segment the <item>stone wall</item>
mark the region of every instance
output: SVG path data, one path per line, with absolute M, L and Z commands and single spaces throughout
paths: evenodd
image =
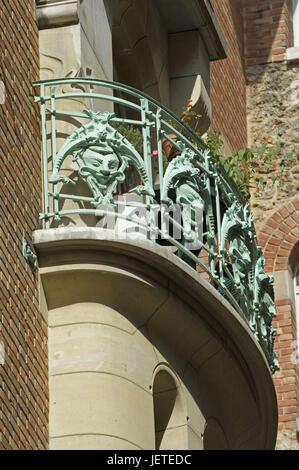
M 299 63 L 286 60 L 293 44 L 292 11 L 292 0 L 244 0 L 243 5 L 245 43 L 244 48 L 244 55 L 246 67 L 248 143 L 249 147 L 259 147 L 265 144 L 270 146 L 283 141 L 284 145 L 271 166 L 271 171 L 267 172 L 261 162 L 256 175 L 266 180 L 266 186 L 253 189 L 250 201 L 255 220 L 259 242 L 263 248 L 266 261 L 265 271 L 274 275 L 274 290 L 277 316 L 272 324 L 277 331 L 275 346 L 281 368 L 274 376 L 278 403 L 279 423 L 276 449 L 298 449 L 298 434 L 296 420 L 298 416 L 298 362 L 294 360 L 294 349 L 298 336 L 298 325 L 296 321 L 296 312 L 293 281 L 294 269 L 299 260 L 299 214 L 299 165 L 297 160 L 299 152 L 298 135 L 299 128 L 298 115 L 299 93 Z M 281 173 L 279 165 L 283 158 L 287 163 L 285 171 Z M 292 153 L 294 158 L 287 158 Z M 278 179 L 273 183 L 273 176 Z
M 3 83 L 0 110 L 0 283 L 0 340 L 1 352 L 0 369 L 0 449 L 47 449 L 48 437 L 47 345 L 47 330 L 39 312 L 38 288 L 37 275 L 32 273 L 22 254 L 22 240 L 24 236 L 30 242 L 33 230 L 39 226 L 39 213 L 41 205 L 41 187 L 39 109 L 34 105 L 32 81 L 39 78 L 38 34 L 34 18 L 34 2 L 8 0 L 0 4 L 0 29 L 1 33 L 0 54 L 0 79 Z
M 298 144 L 296 140 L 299 134 L 298 110 L 299 96 L 299 63 L 277 62 L 272 55 L 267 63 L 247 67 L 247 97 L 248 143 L 250 147 L 258 147 L 264 144 L 273 145 L 277 142 L 285 142 L 284 146 L 275 160 L 271 172 L 266 172 L 262 164 L 258 170 L 258 175 L 267 181 L 266 187 L 253 190 L 250 202 L 254 216 L 260 245 L 263 247 L 266 263 L 265 270 L 274 276 L 274 288 L 277 316 L 273 324 L 277 331 L 275 346 L 281 369 L 274 375 L 279 411 L 279 424 L 276 449 L 299 449 L 296 420 L 298 416 L 298 364 L 292 359 L 298 335 L 293 287 L 293 273 L 298 259 L 299 219 L 298 215 L 299 203 L 299 183 Z M 282 174 L 278 166 L 282 158 L 287 161 L 287 168 Z M 273 184 L 271 177 L 277 176 L 277 181 Z M 292 153 L 292 160 L 286 157 Z M 278 184 L 281 179 L 282 185 Z
M 255 216 L 255 221 L 257 229 L 282 204 L 299 195 L 299 165 L 297 161 L 299 143 L 295 141 L 299 134 L 298 106 L 299 102 L 299 64 L 288 64 L 281 62 L 254 66 L 247 69 L 247 84 L 248 140 L 249 146 L 256 147 L 266 144 L 275 144 L 275 142 L 284 142 L 285 146 L 275 160 L 273 168 L 270 173 L 266 173 L 264 168 L 260 168 L 259 175 L 267 181 L 267 186 L 263 189 L 253 191 L 251 206 Z M 279 162 L 282 158 L 286 158 L 288 162 L 286 170 L 282 176 L 279 167 Z M 277 180 L 273 185 L 271 176 L 278 176 Z M 293 153 L 293 160 L 287 159 L 287 155 Z M 283 185 L 279 186 L 279 180 L 284 181 Z

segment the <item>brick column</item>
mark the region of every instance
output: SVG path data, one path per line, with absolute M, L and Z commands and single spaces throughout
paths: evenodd
M 227 43 L 227 59 L 210 62 L 211 86 L 212 118 L 211 128 L 217 131 L 220 131 L 231 151 L 235 151 L 246 147 L 247 143 L 246 102 L 246 83 L 243 50 L 244 45 L 243 32 L 242 0 L 235 0 L 233 3 L 228 0 L 210 0 Z
M 34 1 L 8 0 L 0 4 L 0 29 L 1 33 L 0 54 L 0 78 L 3 92 L 0 107 L 0 254 L 0 309 L 1 313 L 0 334 L 2 357 L 0 368 L 0 449 L 46 449 L 48 442 L 47 336 L 47 331 L 39 311 L 37 274 L 32 273 L 22 254 L 22 240 L 24 236 L 30 242 L 33 230 L 39 226 L 39 213 L 41 206 L 41 184 L 39 111 L 33 100 L 32 81 L 39 79 L 38 32 L 34 19 Z

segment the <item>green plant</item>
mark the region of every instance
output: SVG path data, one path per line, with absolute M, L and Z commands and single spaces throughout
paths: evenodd
M 143 137 L 142 132 L 139 127 L 136 127 L 130 124 L 126 124 L 123 122 L 113 122 L 112 125 L 117 131 L 131 143 L 141 156 L 143 153 Z M 142 183 L 139 174 L 135 170 L 133 166 L 129 166 L 126 170 L 126 177 L 124 182 L 120 184 L 120 189 L 121 193 L 125 193 L 129 191 L 134 187 Z
M 228 156 L 223 156 L 223 150 L 224 144 L 219 131 L 214 130 L 210 130 L 203 139 L 207 146 L 211 149 L 212 159 L 216 164 L 221 164 L 227 173 L 236 183 L 246 200 L 250 199 L 251 190 L 256 189 L 265 188 L 269 179 L 274 183 L 277 182 L 281 187 L 287 182 L 286 175 L 288 164 L 295 160 L 299 161 L 299 156 L 294 157 L 293 153 L 285 153 L 285 142 L 277 142 L 272 145 L 262 145 L 261 147 L 241 149 Z M 116 122 L 112 126 L 125 137 L 136 149 L 141 155 L 143 151 L 143 137 L 140 129 L 131 125 Z M 181 121 L 190 126 L 197 135 L 202 139 L 198 131 L 199 122 L 202 117 L 201 115 L 192 110 L 191 100 L 187 100 L 187 106 L 183 109 Z M 175 129 L 182 131 L 176 123 L 169 121 Z M 164 173 L 169 162 L 163 162 Z M 295 142 L 299 143 L 299 138 L 295 138 Z M 266 181 L 265 175 L 269 176 Z M 191 139 L 187 134 L 186 138 Z M 196 145 L 196 141 L 191 142 Z
M 268 174 L 273 184 L 277 181 L 280 186 L 287 182 L 286 175 L 286 171 L 288 167 L 288 162 L 299 161 L 299 156 L 294 157 L 293 153 L 288 153 L 284 152 L 285 142 L 277 142 L 272 145 L 262 145 L 261 147 L 251 148 L 247 147 L 227 156 L 222 155 L 222 151 L 224 144 L 219 131 L 211 130 L 207 134 L 203 140 L 211 150 L 212 154 L 212 158 L 216 164 L 221 164 L 227 172 L 228 176 L 232 178 L 238 186 L 247 201 L 250 197 L 252 189 L 265 188 L 267 180 L 259 174 Z M 192 124 L 193 129 L 197 134 L 197 128 L 201 115 L 191 110 L 191 100 L 187 100 L 187 105 L 184 109 L 181 120 L 187 124 Z M 294 142 L 299 142 L 297 137 Z
M 129 141 L 135 148 L 138 152 L 138 153 L 142 154 L 143 150 L 143 138 L 142 133 L 140 129 L 131 125 L 123 124 L 125 123 L 113 122 L 113 127 Z
M 273 184 L 276 182 L 282 187 L 287 181 L 286 176 L 286 171 L 288 167 L 288 163 L 295 160 L 293 153 L 287 153 L 283 151 L 286 144 L 283 142 L 277 142 L 272 145 L 264 145 L 254 148 L 245 148 L 227 156 L 221 155 L 221 150 L 223 146 L 223 141 L 221 140 L 220 133 L 216 131 L 210 131 L 207 135 L 205 141 L 213 153 L 213 157 L 215 161 L 221 163 L 229 176 L 234 180 L 247 201 L 250 197 L 252 189 L 256 189 L 265 188 L 267 184 L 267 180 L 260 174 L 268 175 Z M 296 159 L 298 162 L 299 158 L 297 155 Z

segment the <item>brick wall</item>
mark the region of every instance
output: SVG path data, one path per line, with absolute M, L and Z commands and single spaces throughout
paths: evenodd
M 281 61 L 285 59 L 285 54 L 286 48 L 291 47 L 293 43 L 292 16 L 292 11 L 291 0 L 243 0 L 244 8 L 245 55 L 246 66 L 248 66 L 271 62 Z
M 292 13 L 292 0 L 243 0 L 244 6 L 245 55 L 247 88 L 247 112 L 249 145 L 254 147 L 281 141 L 285 143 L 280 156 L 276 158 L 270 172 L 266 175 L 262 166 L 257 172 L 268 181 L 265 189 L 252 190 L 251 205 L 255 219 L 260 244 L 263 248 L 266 261 L 266 271 L 276 276 L 275 293 L 277 316 L 273 323 L 277 331 L 275 346 L 281 368 L 274 376 L 279 408 L 279 426 L 277 444 L 277 449 L 298 449 L 296 430 L 296 419 L 298 415 L 298 364 L 294 363 L 294 345 L 296 345 L 297 331 L 295 307 L 292 292 L 293 286 L 291 280 L 295 262 L 299 261 L 298 244 L 299 232 L 298 166 L 295 158 L 288 160 L 285 176 L 286 181 L 282 186 L 271 181 L 271 176 L 276 176 L 280 179 L 279 165 L 280 158 L 287 158 L 288 154 L 293 153 L 294 157 L 298 154 L 298 145 L 296 139 L 298 132 L 298 107 L 296 102 L 298 91 L 298 64 L 289 64 L 285 61 L 287 48 L 293 46 Z
M 246 108 L 246 86 L 243 56 L 243 31 L 242 0 L 236 0 L 232 2 L 229 0 L 212 0 L 211 2 L 216 16 L 227 42 L 227 58 L 223 60 L 212 62 L 210 67 L 211 77 L 211 87 L 212 119 L 211 128 L 221 132 L 232 151 L 246 147 L 247 141 Z
M 0 449 L 42 449 L 47 447 L 48 396 L 47 387 L 47 330 L 39 312 L 37 275 L 33 275 L 22 255 L 22 240 L 24 236 L 30 241 L 32 231 L 39 226 L 38 215 L 40 210 L 41 182 L 39 127 L 38 109 L 33 102 L 31 83 L 39 77 L 38 33 L 34 18 L 34 1 L 8 0 L 0 4 L 0 78 L 5 88 L 5 103 L 0 105 L 0 261 L 0 307 L 1 311 L 0 338 L 5 349 L 5 364 L 0 366 Z
M 298 105 L 296 99 L 298 92 L 298 64 L 286 64 L 285 59 L 286 48 L 293 46 L 292 13 L 292 0 L 246 0 L 231 2 L 212 1 L 217 18 L 228 42 L 228 59 L 213 63 L 211 67 L 213 118 L 213 127 L 221 130 L 233 148 L 239 148 L 243 146 L 241 137 L 246 129 L 242 121 L 243 117 L 247 118 L 248 134 L 248 145 L 254 147 L 281 141 L 285 142 L 281 158 L 292 152 L 297 156 L 299 147 L 294 140 L 298 134 Z M 278 183 L 272 184 L 270 177 L 279 173 L 277 160 L 268 178 L 268 184 L 264 190 L 253 191 L 251 202 L 260 243 L 263 248 L 266 261 L 266 272 L 271 273 L 288 273 L 289 279 L 296 264 L 299 260 L 299 210 L 298 187 L 298 166 L 294 160 L 288 160 L 286 177 L 288 182 L 281 187 Z M 281 368 L 274 376 L 279 408 L 279 427 L 277 449 L 298 449 L 296 433 L 296 419 L 299 415 L 298 404 L 298 365 L 292 360 L 297 333 L 295 308 L 291 294 L 292 284 L 283 293 L 277 283 L 275 289 L 277 316 L 273 324 L 277 331 L 275 346 Z M 242 36 L 241 11 L 243 8 L 243 43 Z M 242 47 L 244 47 L 243 55 L 245 72 L 242 66 Z M 260 176 L 266 177 L 262 167 Z M 247 100 L 243 95 L 246 87 Z
M 273 273 L 276 278 L 276 307 L 277 315 L 272 325 L 277 331 L 277 336 L 275 342 L 275 347 L 280 365 L 280 370 L 275 373 L 274 377 L 279 409 L 279 420 L 277 449 L 299 449 L 296 433 L 296 419 L 299 413 L 299 401 L 298 397 L 299 375 L 298 350 L 296 354 L 297 329 L 294 297 L 289 293 L 293 290 L 292 281 L 282 284 L 282 280 L 278 275 L 284 274 L 285 279 L 292 279 L 296 264 L 299 260 L 299 199 L 296 198 L 284 205 L 269 218 L 259 232 L 259 243 L 263 248 L 266 261 L 265 270 L 269 273 Z M 281 284 L 277 287 L 277 281 Z

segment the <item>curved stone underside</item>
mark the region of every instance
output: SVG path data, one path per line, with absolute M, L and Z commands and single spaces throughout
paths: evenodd
M 38 255 L 44 308 L 42 313 L 47 316 L 49 328 L 50 430 L 50 449 L 155 449 L 155 436 L 159 435 L 160 449 L 274 449 L 277 427 L 277 406 L 272 377 L 263 352 L 245 323 L 230 305 L 218 292 L 187 265 L 164 248 L 147 241 L 115 240 L 101 229 L 78 228 L 35 231 L 33 241 Z M 153 393 L 155 375 L 161 370 L 170 375 L 176 388 L 176 398 L 172 412 L 154 405 L 161 417 L 154 416 Z M 155 429 L 155 423 L 167 420 L 163 430 Z

